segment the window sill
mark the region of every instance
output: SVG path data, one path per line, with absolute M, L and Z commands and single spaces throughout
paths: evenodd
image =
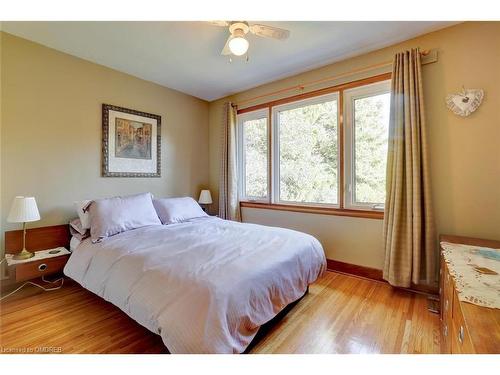
M 267 203 L 257 202 L 240 201 L 240 207 L 249 208 L 266 209 L 286 211 L 308 213 L 328 215 L 343 216 L 363 218 L 376 219 L 380 220 L 384 218 L 384 211 L 355 210 L 326 207 L 307 206 L 299 205 Z

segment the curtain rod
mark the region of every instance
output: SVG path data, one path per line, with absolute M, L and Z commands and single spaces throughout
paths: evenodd
M 252 102 L 259 99 L 271 96 L 294 90 L 303 90 L 307 87 L 327 82 L 341 78 L 359 73 L 376 69 L 392 65 L 393 61 L 387 61 L 381 63 L 375 64 L 362 68 L 357 69 L 347 72 L 317 80 L 311 81 L 301 84 L 288 87 L 275 91 L 253 97 L 239 101 L 235 106 L 240 106 L 244 103 Z M 426 56 L 430 54 L 432 50 L 425 50 L 419 53 L 423 56 Z

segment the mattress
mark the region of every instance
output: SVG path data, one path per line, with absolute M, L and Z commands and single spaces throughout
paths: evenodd
M 93 244 L 89 239 L 84 240 L 73 252 L 63 272 L 87 289 L 117 306 L 137 322 L 159 335 L 171 353 L 242 353 L 250 343 L 260 327 L 279 313 L 285 306 L 301 297 L 307 289 L 326 269 L 326 260 L 321 244 L 313 236 L 292 230 L 223 220 L 211 217 L 178 224 L 150 226 L 128 231 L 106 239 L 100 243 Z

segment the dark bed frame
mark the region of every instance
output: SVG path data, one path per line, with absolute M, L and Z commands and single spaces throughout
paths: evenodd
M 243 353 L 244 354 L 249 354 L 252 349 L 271 331 L 272 331 L 283 318 L 307 295 L 309 291 L 309 287 L 307 287 L 306 291 L 300 298 L 293 302 L 289 304 L 282 310 L 272 319 L 260 327 L 256 335 Z

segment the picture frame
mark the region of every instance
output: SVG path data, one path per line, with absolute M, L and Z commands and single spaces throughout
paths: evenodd
M 161 177 L 161 116 L 131 109 L 108 104 L 102 104 L 102 177 Z

